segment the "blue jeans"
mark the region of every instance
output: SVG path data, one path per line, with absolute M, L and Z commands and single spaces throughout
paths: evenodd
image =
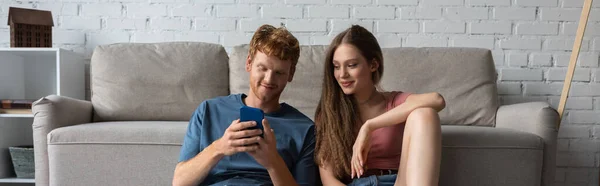
M 206 183 L 200 184 L 202 185 L 217 186 L 270 186 L 274 185 L 272 184 L 270 179 L 267 180 L 258 178 L 252 178 L 245 176 L 236 176 L 226 179 L 210 180 Z
M 396 180 L 397 176 L 397 174 L 391 174 L 389 175 L 384 175 L 380 176 L 372 175 L 372 176 L 355 179 L 347 186 L 393 186 Z

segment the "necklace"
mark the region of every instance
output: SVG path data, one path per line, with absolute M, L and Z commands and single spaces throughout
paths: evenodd
M 359 103 L 359 105 L 363 105 L 368 103 L 378 95 L 382 96 L 384 95 L 380 93 L 375 89 L 368 99 L 367 100 L 362 102 L 363 103 Z M 384 98 L 385 100 L 385 97 Z

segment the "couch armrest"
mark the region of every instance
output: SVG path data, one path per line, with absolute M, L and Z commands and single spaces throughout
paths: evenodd
M 496 118 L 496 128 L 507 128 L 534 134 L 542 138 L 544 145 L 544 149 L 542 173 L 542 186 L 553 185 L 556 165 L 556 149 L 558 129 L 556 128 L 557 124 L 560 120 L 557 111 L 545 102 L 528 102 L 530 103 L 525 103 L 506 105 L 499 107 Z
M 33 124 L 33 132 L 35 168 L 35 175 L 36 185 L 41 186 L 45 186 L 49 185 L 49 171 L 47 141 L 47 134 L 51 131 L 57 128 L 91 122 L 92 120 L 92 102 L 54 95 L 50 95 L 40 99 L 33 103 L 32 110 L 34 115 Z

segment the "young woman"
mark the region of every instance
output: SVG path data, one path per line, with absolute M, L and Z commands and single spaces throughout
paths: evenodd
M 437 185 L 441 158 L 441 129 L 438 112 L 446 106 L 442 95 L 435 93 L 413 94 L 399 91 L 385 92 L 379 90 L 378 85 L 383 73 L 383 60 L 381 48 L 372 33 L 360 26 L 355 25 L 336 36 L 329 47 L 326 58 L 322 92 L 315 118 L 317 135 L 316 152 L 316 161 L 320 168 L 320 173 L 323 184 L 327 185 Z

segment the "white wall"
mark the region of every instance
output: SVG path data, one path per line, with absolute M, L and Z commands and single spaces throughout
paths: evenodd
M 236 44 L 248 43 L 254 30 L 263 23 L 278 25 L 283 22 L 298 38 L 302 44 L 328 44 L 331 38 L 351 24 L 363 25 L 375 33 L 383 47 L 444 46 L 492 48 L 499 75 L 499 90 L 503 104 L 542 100 L 557 106 L 575 34 L 583 0 L 64 0 L 60 1 L 50 0 L 26 1 L 0 0 L 0 47 L 9 47 L 9 29 L 5 23 L 9 6 L 45 9 L 53 11 L 55 23 L 54 32 L 54 46 L 69 49 L 88 56 L 96 45 L 120 42 L 201 41 L 223 44 L 227 49 Z M 559 136 L 558 168 L 556 182 L 560 185 L 597 185 L 600 160 L 600 71 L 599 64 L 600 42 L 600 0 L 595 0 L 571 92 L 567 112 Z

